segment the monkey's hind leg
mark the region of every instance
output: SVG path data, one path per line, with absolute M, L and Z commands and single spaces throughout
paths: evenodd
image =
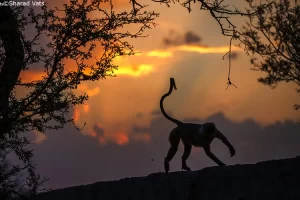
M 187 166 L 186 161 L 188 158 L 191 152 L 192 146 L 193 145 L 188 144 L 184 144 L 184 152 L 182 158 L 182 169 L 187 171 L 191 171 L 191 169 Z
M 169 171 L 169 163 L 172 159 L 176 153 L 178 149 L 178 146 L 180 141 L 180 137 L 178 133 L 175 127 L 175 130 L 174 128 L 170 134 L 169 139 L 169 140 L 171 147 L 169 149 L 167 156 L 165 158 L 164 162 L 165 172 L 168 173 Z

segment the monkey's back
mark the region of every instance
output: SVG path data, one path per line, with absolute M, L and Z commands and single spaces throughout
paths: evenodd
M 197 124 L 190 123 L 186 123 L 179 127 L 179 129 L 180 137 L 184 143 L 190 144 L 198 147 L 202 147 L 211 143 L 214 138 L 214 134 L 212 133 L 215 128 L 214 124 L 213 123 Z
M 201 124 L 185 123 L 178 127 L 178 131 L 181 139 L 183 143 L 188 144 L 194 145 L 194 139 L 197 135 L 202 126 Z

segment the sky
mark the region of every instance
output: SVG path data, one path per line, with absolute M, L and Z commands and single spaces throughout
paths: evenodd
M 251 66 L 248 57 L 243 50 L 233 46 L 234 56 L 232 63 L 231 80 L 238 88 L 232 86 L 227 89 L 228 57 L 222 59 L 229 47 L 229 38 L 222 35 L 219 27 L 208 12 L 195 10 L 189 13 L 179 5 L 173 5 L 169 8 L 159 4 L 150 4 L 150 8 L 160 13 L 160 17 L 155 21 L 158 25 L 154 29 L 147 31 L 148 37 L 130 41 L 140 53 L 134 56 L 119 57 L 113 61 L 119 65 L 119 70 L 115 71 L 116 76 L 95 82 L 83 83 L 75 93 L 80 94 L 86 92 L 90 98 L 85 104 L 72 109 L 70 115 L 76 118 L 76 123 L 79 127 L 87 123 L 84 129 L 79 132 L 71 125 L 67 125 L 64 129 L 56 131 L 49 131 L 44 134 L 35 131 L 30 135 L 37 165 L 37 170 L 43 177 L 50 178 L 45 184 L 45 188 L 61 188 L 103 181 L 116 180 L 127 177 L 145 176 L 149 174 L 163 171 L 163 160 L 169 148 L 168 139 L 168 133 L 176 126 L 161 115 L 159 108 L 159 101 L 162 95 L 168 91 L 170 77 L 174 77 L 178 90 L 174 91 L 165 101 L 165 109 L 176 118 L 183 121 L 197 123 L 214 122 L 218 128 L 236 148 L 236 156 L 230 159 L 229 150 L 217 140 L 212 143 L 212 151 L 223 161 L 229 165 L 254 163 L 265 160 L 292 157 L 300 154 L 299 141 L 300 113 L 292 109 L 293 104 L 299 102 L 299 97 L 295 91 L 296 85 L 284 83 L 279 84 L 276 89 L 272 89 L 257 82 L 257 78 L 262 77 L 263 73 L 250 70 Z M 193 148 L 192 153 L 187 164 L 194 170 L 215 165 L 200 148 Z M 181 169 L 181 155 L 183 151 L 181 144 L 179 149 L 171 164 L 171 171 L 177 171 Z M 119 0 L 115 2 L 115 9 L 129 9 L 131 5 L 127 0 Z M 25 73 L 20 75 L 25 79 L 29 79 L 33 76 Z M 242 18 L 235 18 L 236 24 L 242 24 Z M 246 6 L 240 1 L 235 6 L 242 8 Z M 59 4 L 55 0 L 51 4 Z M 36 76 L 41 76 L 36 72 Z

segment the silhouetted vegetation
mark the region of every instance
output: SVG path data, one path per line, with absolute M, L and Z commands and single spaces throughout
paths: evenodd
M 226 2 L 218 0 L 153 0 L 151 1 L 156 2 L 166 6 L 169 7 L 173 4 L 174 4 L 178 3 L 179 4 L 185 8 L 190 12 L 194 9 L 200 9 L 198 10 L 208 11 L 210 14 L 216 21 L 220 27 L 222 34 L 226 36 L 235 37 L 237 32 L 236 27 L 230 20 L 230 16 L 235 15 L 245 16 L 248 15 L 252 15 L 252 13 L 244 12 L 237 8 L 232 5 L 228 5 Z M 143 8 L 147 5 L 141 5 L 139 0 L 131 0 L 133 7 L 134 11 L 138 8 Z
M 67 123 L 73 123 L 76 128 L 73 117 L 68 115 L 71 108 L 76 105 L 84 103 L 88 98 L 87 94 L 78 95 L 73 92 L 82 82 L 99 80 L 112 75 L 117 66 L 112 62 L 115 57 L 134 54 L 134 48 L 126 40 L 130 38 L 144 37 L 144 31 L 154 26 L 154 20 L 159 14 L 147 10 L 136 0 L 132 0 L 132 10 L 117 12 L 113 9 L 112 0 L 83 0 L 81 1 L 72 1 L 60 8 L 50 9 L 46 5 L 34 10 L 29 7 L 10 7 L 4 6 L 0 7 L 0 99 L 0 200 L 9 199 L 13 197 L 23 197 L 35 194 L 39 189 L 44 180 L 36 173 L 32 150 L 27 148 L 31 141 L 21 133 L 35 131 L 44 133 L 48 130 L 55 130 L 63 128 Z M 178 0 L 151 0 L 168 6 L 172 3 L 179 3 L 191 12 L 191 4 L 195 4 L 201 10 L 207 10 L 220 26 L 222 34 L 231 38 L 230 43 L 234 39 L 241 39 L 252 54 L 263 56 L 264 62 L 256 64 L 254 57 L 253 62 L 256 69 L 269 73 L 267 77 L 258 80 L 263 83 L 274 86 L 281 81 L 292 81 L 299 85 L 299 47 L 298 40 L 299 6 L 290 7 L 288 1 L 281 1 L 270 6 L 264 11 L 265 5 L 255 6 L 250 3 L 253 12 L 243 12 L 237 9 L 231 9 L 221 1 L 188 0 L 182 2 Z M 253 20 L 258 19 L 258 26 L 251 22 L 241 35 L 229 19 L 231 15 L 249 16 Z M 20 160 L 19 164 L 10 163 L 8 157 L 11 153 Z M 135 32 L 129 32 L 127 26 L 134 24 L 138 26 Z M 264 44 L 259 36 L 259 32 L 266 36 L 268 43 Z M 22 171 L 26 176 L 25 180 L 18 178 Z M 232 84 L 229 71 L 228 84 Z M 20 73 L 27 73 L 27 80 Z M 37 72 L 42 75 L 39 77 L 34 76 Z M 299 109 L 299 104 L 294 106 Z
M 62 8 L 50 9 L 46 6 L 34 10 L 32 7 L 8 7 L 4 6 L 0 7 L 0 35 L 1 39 L 0 48 L 0 64 L 1 68 L 0 77 L 0 150 L 1 154 L 0 173 L 0 184 L 1 200 L 23 196 L 19 193 L 18 184 L 24 186 L 28 194 L 35 194 L 43 181 L 36 173 L 34 164 L 32 160 L 33 156 L 32 150 L 27 148 L 30 141 L 21 132 L 38 131 L 43 133 L 47 130 L 56 130 L 64 127 L 65 123 L 74 123 L 74 119 L 67 115 L 72 107 L 83 102 L 88 99 L 87 94 L 76 95 L 73 90 L 84 81 L 95 81 L 113 75 L 113 70 L 118 67 L 111 62 L 117 56 L 134 54 L 133 46 L 126 41 L 127 38 L 144 37 L 143 32 L 154 25 L 153 20 L 159 15 L 154 12 L 138 9 L 138 13 L 131 11 L 115 12 L 111 1 L 98 0 L 84 1 L 73 1 L 69 4 L 64 4 Z M 7 152 L 19 158 L 20 164 L 8 164 Z M 127 25 L 138 24 L 136 32 L 128 32 Z M 27 179 L 20 183 L 18 176 L 21 172 L 26 174 Z M 30 80 L 22 79 L 21 72 L 29 74 Z M 43 75 L 34 79 L 35 72 L 39 72 Z M 72 64 L 64 65 L 67 60 L 72 60 Z M 91 58 L 95 62 L 88 62 Z
M 279 0 L 271 4 L 265 8 L 261 5 L 255 5 L 252 0 L 248 2 L 252 12 L 252 10 L 258 10 L 254 16 L 249 17 L 250 21 L 244 28 L 242 32 L 242 40 L 245 45 L 246 49 L 252 57 L 251 62 L 254 70 L 262 71 L 267 73 L 266 77 L 259 78 L 258 81 L 273 88 L 275 88 L 277 84 L 284 81 L 287 82 L 293 82 L 300 86 L 300 33 L 300 6 L 297 1 Z M 295 104 L 294 106 L 295 110 L 300 108 L 300 104 Z M 300 92 L 300 87 L 296 89 L 299 94 Z

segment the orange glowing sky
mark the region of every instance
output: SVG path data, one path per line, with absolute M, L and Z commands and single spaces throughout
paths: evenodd
M 139 53 L 132 56 L 117 57 L 112 61 L 120 67 L 113 72 L 118 77 L 111 77 L 95 82 L 85 82 L 78 86 L 76 94 L 87 93 L 90 99 L 83 104 L 71 108 L 68 116 L 74 117 L 77 127 L 85 126 L 83 130 L 77 131 L 72 124 L 67 124 L 63 129 L 46 131 L 45 134 L 35 131 L 28 133 L 31 143 L 28 147 L 34 149 L 34 160 L 37 165 L 37 172 L 44 178 L 50 179 L 42 186 L 48 189 L 65 188 L 71 186 L 84 185 L 101 181 L 110 181 L 122 178 L 145 176 L 149 174 L 163 172 L 164 159 L 169 149 L 168 133 L 176 126 L 162 116 L 159 109 L 159 101 L 162 95 L 169 90 L 169 77 L 175 77 L 177 88 L 164 102 L 166 111 L 179 120 L 195 123 L 214 122 L 236 149 L 236 155 L 232 158 L 226 148 L 219 140 L 213 140 L 212 149 L 218 158 L 228 165 L 241 164 L 252 164 L 265 160 L 288 158 L 300 155 L 299 143 L 300 139 L 299 130 L 300 124 L 294 121 L 300 119 L 300 111 L 293 110 L 292 106 L 300 100 L 295 90 L 295 85 L 282 83 L 274 90 L 257 82 L 257 78 L 262 77 L 263 73 L 250 70 L 251 66 L 248 58 L 243 50 L 233 46 L 234 56 L 232 63 L 231 80 L 239 88 L 229 87 L 226 91 L 228 67 L 228 56 L 222 57 L 229 49 L 229 38 L 222 35 L 217 22 L 205 11 L 199 11 L 199 2 L 190 14 L 177 3 L 169 7 L 149 1 L 138 0 L 142 3 L 149 4 L 148 9 L 160 13 L 160 17 L 155 21 L 158 26 L 145 32 L 149 37 L 127 39 Z M 213 161 L 207 157 L 202 148 L 193 148 L 187 163 L 192 170 L 196 170 L 215 165 Z M 21 72 L 22 81 L 40 80 L 44 74 L 42 70 L 38 71 L 35 65 L 33 70 Z M 183 153 L 183 146 L 181 143 L 171 165 L 171 171 L 181 170 L 181 157 Z M 132 9 L 129 0 L 112 0 L 116 12 Z M 101 46 L 97 46 L 93 52 L 92 59 L 86 64 L 93 64 L 102 54 Z M 246 7 L 244 1 L 227 0 L 223 2 L 239 8 Z M 56 6 L 60 8 L 63 3 L 69 3 L 69 0 L 54 0 L 48 2 L 52 8 Z M 76 69 L 75 61 L 65 59 L 64 63 L 68 71 Z M 239 16 L 231 18 L 238 27 L 243 23 L 243 18 Z M 25 96 L 27 91 L 18 87 L 17 96 Z M 187 42 L 185 36 L 194 34 L 193 42 Z M 129 30 L 137 28 L 130 25 Z
M 84 83 L 78 89 L 77 93 L 86 92 L 90 98 L 84 105 L 74 107 L 73 115 L 79 127 L 87 122 L 86 126 L 82 133 L 98 140 L 100 145 L 104 145 L 109 141 L 122 145 L 128 144 L 133 139 L 145 142 L 151 141 L 151 137 L 147 132 L 136 136 L 131 133 L 133 125 L 147 126 L 152 118 L 151 113 L 159 109 L 159 100 L 162 94 L 168 90 L 170 77 L 174 77 L 178 88 L 165 102 L 166 109 L 179 119 L 195 117 L 203 118 L 218 112 L 223 112 L 225 116 L 235 121 L 240 121 L 251 118 L 264 125 L 287 119 L 299 119 L 299 112 L 292 110 L 292 105 L 300 99 L 295 92 L 295 85 L 282 83 L 274 90 L 255 81 L 263 74 L 259 72 L 250 71 L 249 59 L 242 49 L 232 48 L 239 55 L 232 63 L 232 80 L 239 88 L 230 87 L 226 90 L 228 63 L 227 59 L 222 60 L 223 55 L 228 51 L 229 38 L 222 36 L 218 24 L 205 12 L 193 12 L 189 14 L 178 5 L 174 5 L 169 9 L 158 4 L 151 4 L 151 8 L 162 14 L 156 22 L 159 26 L 147 32 L 149 37 L 129 41 L 142 53 L 128 57 L 118 57 L 113 61 L 119 65 L 119 70 L 115 70 L 116 77 L 94 82 Z M 171 29 L 181 34 L 191 30 L 202 38 L 201 45 L 182 45 L 166 47 L 162 42 Z M 104 135 L 97 135 L 93 129 L 95 125 L 104 128 Z M 38 78 L 41 74 L 32 75 L 24 72 L 21 77 L 27 80 L 33 77 Z M 121 8 L 128 7 L 123 1 L 117 1 Z M 141 113 L 141 117 L 136 117 Z

